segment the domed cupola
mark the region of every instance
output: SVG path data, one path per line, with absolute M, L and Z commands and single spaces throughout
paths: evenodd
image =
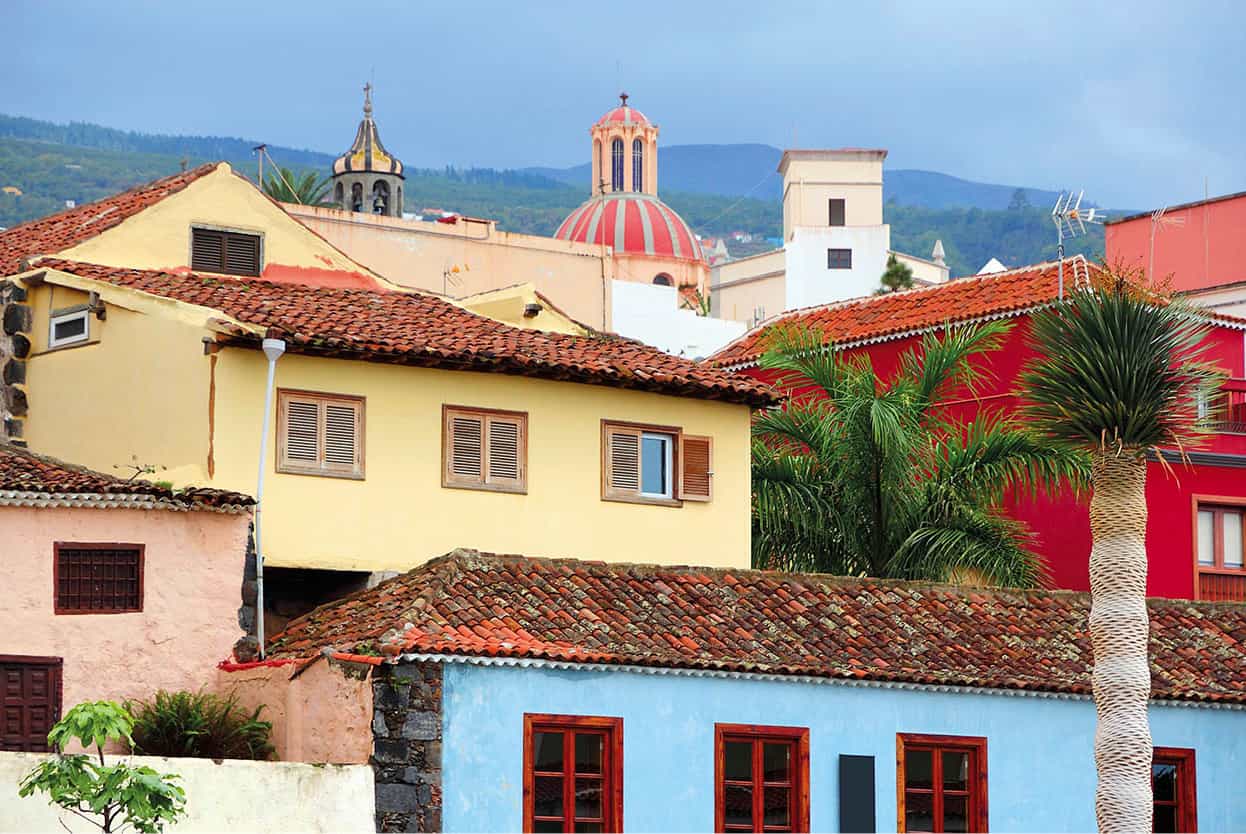
M 358 127 L 355 139 L 350 149 L 336 159 L 333 164 L 334 200 L 340 207 L 353 211 L 401 217 L 403 208 L 402 183 L 405 179 L 403 165 L 400 160 L 388 153 L 381 142 L 376 124 L 373 118 L 371 95 L 372 87 L 370 83 L 364 85 L 365 99 L 363 109 L 364 116 Z

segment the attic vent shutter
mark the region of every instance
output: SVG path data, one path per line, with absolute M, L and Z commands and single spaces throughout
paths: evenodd
M 301 464 L 316 465 L 319 455 L 318 431 L 319 413 L 318 404 L 312 401 L 288 399 L 286 405 L 285 457 L 288 461 Z
M 483 417 L 458 414 L 450 416 L 450 445 L 448 458 L 449 480 L 479 483 L 484 477 L 483 464 L 484 422 Z
M 325 460 L 326 468 L 343 468 L 347 471 L 354 471 L 357 461 L 357 412 L 355 406 L 348 404 L 325 403 Z
M 681 460 L 682 466 L 680 488 L 680 498 L 691 501 L 710 501 L 712 497 L 712 439 L 708 437 L 685 435 L 682 438 Z
M 192 232 L 191 268 L 196 271 L 217 272 L 223 272 L 224 233 L 216 230 L 194 228 Z
M 192 228 L 191 255 L 191 269 L 199 271 L 256 277 L 260 274 L 260 237 L 256 235 L 212 229 Z
M 521 481 L 521 430 L 520 421 L 514 418 L 490 417 L 487 422 L 488 434 L 488 468 L 486 483 L 515 484 Z
M 226 237 L 226 252 L 224 273 L 248 276 L 258 276 L 260 272 L 260 242 L 258 236 L 228 233 Z
M 608 462 L 607 493 L 618 495 L 638 495 L 640 491 L 640 440 L 641 434 L 640 430 L 611 427 L 607 430 Z

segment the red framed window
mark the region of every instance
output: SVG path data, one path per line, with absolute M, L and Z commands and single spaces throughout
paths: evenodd
M 986 832 L 988 828 L 987 805 L 987 751 L 986 738 L 908 734 L 897 734 L 897 770 L 898 830 L 902 832 Z
M 809 831 L 809 730 L 804 728 L 727 724 L 715 724 L 715 831 L 780 832 Z
M 1197 832 L 1197 809 L 1195 763 L 1195 753 L 1193 749 L 1156 747 L 1153 753 L 1152 776 L 1153 798 L 1153 832 Z
M 622 718 L 525 714 L 524 721 L 523 823 L 525 832 L 616 832 L 622 830 Z
M 141 612 L 143 603 L 144 544 L 55 542 L 54 547 L 53 581 L 54 585 L 54 613 L 59 614 L 89 614 Z
M 1210 496 L 1195 496 L 1194 556 L 1196 573 L 1195 584 L 1195 595 L 1197 599 L 1213 601 L 1246 601 L 1246 506 L 1240 499 L 1218 498 Z

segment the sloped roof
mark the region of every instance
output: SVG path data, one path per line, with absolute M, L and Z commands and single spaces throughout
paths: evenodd
M 507 373 L 763 406 L 778 402 L 777 392 L 758 381 L 675 356 L 633 340 L 607 334 L 580 336 L 517 328 L 471 312 L 438 297 L 416 292 L 329 288 L 225 276 L 123 269 L 46 257 L 36 266 L 221 311 L 235 320 L 269 330 L 271 336 L 287 339 L 291 351 L 411 365 Z M 237 338 L 257 343 L 259 336 L 244 333 Z
M 987 590 L 907 582 L 743 570 L 622 564 L 494 555 L 462 549 L 294 620 L 269 642 L 270 659 L 311 657 L 325 649 L 352 654 L 438 654 L 672 668 L 1086 694 L 1091 692 L 1092 651 L 1087 631 L 1089 594 L 1057 591 Z M 1246 605 L 1150 599 L 1153 698 L 1246 704 Z
M 754 364 L 764 351 L 766 334 L 776 324 L 818 327 L 840 346 L 869 341 L 881 341 L 940 327 L 945 324 L 1016 315 L 1057 300 L 1059 263 L 1047 262 L 1002 272 L 956 279 L 945 283 L 882 295 L 849 300 L 786 312 L 762 323 L 712 356 L 709 360 L 720 367 L 742 367 Z M 1065 286 L 1085 285 L 1090 274 L 1099 270 L 1079 255 L 1065 260 Z
M 243 494 L 215 489 L 194 487 L 176 491 L 144 480 L 127 480 L 94 471 L 10 445 L 0 445 L 0 505 L 37 506 L 129 506 L 145 508 L 159 507 L 179 509 L 212 509 L 226 511 L 243 511 L 255 503 L 251 497 Z
M 0 275 L 9 275 L 22 271 L 21 260 L 37 255 L 50 255 L 72 247 L 116 226 L 121 222 L 185 188 L 193 182 L 215 170 L 219 163 L 208 163 L 195 168 L 156 180 L 101 200 L 24 223 L 0 233 Z

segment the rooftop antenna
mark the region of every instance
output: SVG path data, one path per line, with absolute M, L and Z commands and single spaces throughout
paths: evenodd
M 1168 207 L 1166 206 L 1152 213 L 1150 233 L 1147 278 L 1149 283 L 1154 283 L 1154 262 L 1155 240 L 1157 231 L 1167 226 L 1176 227 L 1185 226 L 1185 216 L 1167 216 Z
M 1081 206 L 1085 190 L 1078 191 L 1075 196 L 1073 190 L 1060 193 L 1052 210 L 1051 216 L 1057 230 L 1058 245 L 1059 279 L 1058 290 L 1060 299 L 1064 298 L 1064 239 L 1086 234 L 1086 223 L 1099 224 L 1103 223 L 1103 217 L 1094 206 L 1082 211 Z

